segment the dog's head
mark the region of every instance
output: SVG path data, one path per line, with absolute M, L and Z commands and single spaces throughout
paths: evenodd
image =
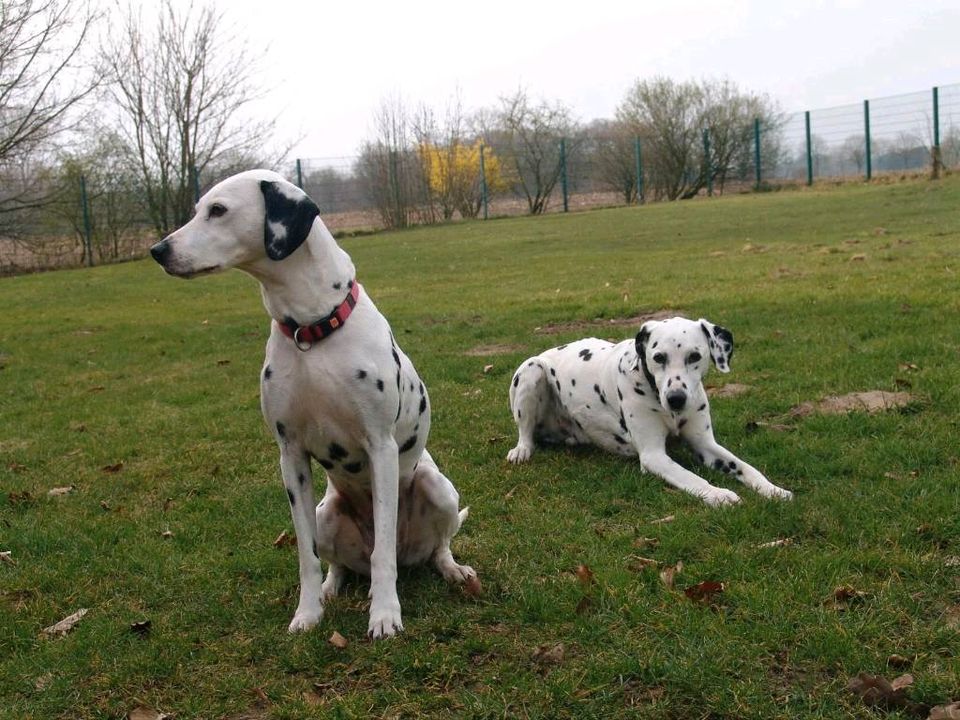
M 272 261 L 280 261 L 292 254 L 306 239 L 319 212 L 317 205 L 300 189 L 272 171 L 252 170 L 229 177 L 213 187 L 197 202 L 195 216 L 179 229 L 151 247 L 151 255 L 169 274 L 187 278 L 245 265 L 267 258 Z
M 639 367 L 651 385 L 656 389 L 661 406 L 669 412 L 680 412 L 686 407 L 688 399 L 700 390 L 702 379 L 709 367 L 708 357 L 712 359 L 718 370 L 725 373 L 730 371 L 730 361 L 733 351 L 733 336 L 729 330 L 704 319 L 694 321 L 679 317 L 661 321 L 649 321 L 643 324 L 635 340 Z

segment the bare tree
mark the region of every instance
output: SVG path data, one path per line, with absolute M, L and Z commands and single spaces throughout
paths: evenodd
M 540 214 L 546 210 L 550 196 L 561 175 L 560 140 L 567 138 L 567 151 L 573 154 L 582 134 L 570 108 L 560 102 L 550 103 L 544 100 L 535 104 L 529 99 L 525 90 L 520 89 L 513 96 L 501 98 L 501 107 L 497 119 L 496 138 L 487 142 L 499 148 L 499 154 L 515 173 L 512 179 L 527 200 L 530 214 Z
M 851 135 L 845 139 L 841 145 L 840 151 L 843 159 L 852 163 L 856 168 L 857 175 L 862 174 L 866 156 L 865 139 L 863 135 Z
M 146 32 L 136 7 L 127 8 L 120 30 L 105 42 L 101 52 L 109 70 L 110 89 L 119 109 L 119 125 L 140 175 L 154 229 L 161 237 L 190 218 L 199 175 L 231 168 L 258 158 L 264 138 L 272 135 L 274 120 L 252 121 L 245 111 L 259 93 L 253 82 L 256 61 L 246 42 L 235 35 L 223 14 L 210 5 L 179 11 L 172 0 L 162 0 L 155 28 Z
M 597 177 L 601 186 L 622 196 L 624 203 L 630 204 L 636 201 L 638 192 L 637 177 L 636 138 L 625 124 L 619 121 L 595 120 L 590 125 L 588 132 L 595 160 Z
M 15 219 L 20 211 L 41 207 L 52 200 L 54 186 L 43 182 L 38 168 L 48 162 L 57 139 L 71 128 L 82 102 L 93 93 L 99 82 L 97 75 L 85 65 L 82 53 L 97 15 L 87 3 L 72 3 L 68 0 L 3 0 L 0 4 L 0 226 L 7 234 L 17 231 Z

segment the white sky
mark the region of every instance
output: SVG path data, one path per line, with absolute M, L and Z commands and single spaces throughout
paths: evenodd
M 397 96 L 412 107 L 421 101 L 441 112 L 458 90 L 466 109 L 495 105 L 498 98 L 523 86 L 534 96 L 568 103 L 582 121 L 611 116 L 633 80 L 663 74 L 678 80 L 727 77 L 751 92 L 768 93 L 787 111 L 822 108 L 960 82 L 960 2 L 945 0 L 808 1 L 734 0 L 652 2 L 604 0 L 538 2 L 487 0 L 468 2 L 425 0 L 364 1 L 220 0 L 227 19 L 251 42 L 251 49 L 264 51 L 263 80 L 270 96 L 256 108 L 266 115 L 278 114 L 278 133 L 289 140 L 302 136 L 292 155 L 305 158 L 352 155 L 371 131 L 373 113 L 384 98 Z M 156 0 L 143 0 L 145 13 Z

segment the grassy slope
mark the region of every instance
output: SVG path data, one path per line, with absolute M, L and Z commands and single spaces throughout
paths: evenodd
M 366 586 L 353 580 L 314 633 L 290 638 L 284 631 L 296 602 L 296 551 L 271 547 L 278 532 L 292 529 L 270 440 L 259 416 L 257 377 L 267 327 L 255 283 L 238 272 L 189 283 L 168 279 L 150 262 L 0 280 L 0 550 L 11 550 L 18 565 L 0 564 L 0 718 L 119 717 L 140 703 L 185 717 L 342 717 L 443 715 L 541 717 L 846 717 L 869 714 L 842 691 L 847 678 L 861 670 L 897 674 L 885 666 L 891 652 L 914 657 L 912 697 L 933 702 L 957 693 L 958 572 L 944 563 L 958 548 L 958 260 L 960 181 L 953 180 L 765 195 L 429 228 L 345 240 L 364 282 L 429 386 L 435 408 L 431 450 L 473 510 L 454 551 L 482 574 L 484 595 L 469 599 L 425 569 L 401 573 L 400 593 L 407 633 L 397 640 L 375 644 L 364 641 Z M 514 439 L 505 391 L 516 363 L 545 347 L 589 333 L 619 339 L 636 328 L 588 328 L 548 336 L 534 331 L 547 323 L 623 316 L 666 307 L 731 327 L 738 342 L 733 374 L 709 379 L 753 385 L 749 395 L 713 402 L 719 440 L 797 495 L 793 504 L 767 503 L 746 490 L 740 507 L 714 511 L 640 473 L 638 463 L 587 450 L 549 450 L 517 469 L 503 460 Z M 921 399 L 906 413 L 802 420 L 794 432 L 747 431 L 747 422 L 778 416 L 800 401 L 853 390 L 893 389 L 906 379 Z M 708 578 L 728 583 L 719 609 L 706 609 L 663 587 L 655 571 L 630 569 L 635 554 L 684 565 L 678 589 Z M 63 640 L 39 640 L 37 631 L 80 607 L 92 608 L 86 619 Z M 837 610 L 822 604 L 841 583 L 869 593 L 864 602 Z M 555 667 L 530 660 L 538 644 L 559 642 L 567 647 L 564 661 Z M 576 612 L 584 592 L 572 572 L 581 563 L 592 568 L 591 605 Z M 493 358 L 466 355 L 467 350 L 492 343 L 515 348 Z M 325 643 L 334 628 L 352 641 L 343 652 Z M 791 548 L 757 549 L 777 536 L 794 538 Z M 131 621 L 153 621 L 146 638 L 128 632 Z M 47 499 L 47 489 L 73 483 L 76 493 Z M 633 548 L 637 536 L 659 538 L 657 548 Z M 649 524 L 671 513 L 675 523 Z

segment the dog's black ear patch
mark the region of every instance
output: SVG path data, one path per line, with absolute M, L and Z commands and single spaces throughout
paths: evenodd
M 635 348 L 639 359 L 645 357 L 645 349 L 648 338 L 649 339 L 651 332 L 649 327 L 650 323 L 644 323 L 635 338 Z
M 701 329 L 707 339 L 712 360 L 720 372 L 726 373 L 730 371 L 730 362 L 734 349 L 733 334 L 727 329 L 701 318 L 699 321 Z
M 273 260 L 281 260 L 289 256 L 301 245 L 308 235 L 315 219 L 319 214 L 319 208 L 307 195 L 294 185 L 275 181 L 261 181 L 260 186 L 265 202 L 264 239 L 267 256 Z

